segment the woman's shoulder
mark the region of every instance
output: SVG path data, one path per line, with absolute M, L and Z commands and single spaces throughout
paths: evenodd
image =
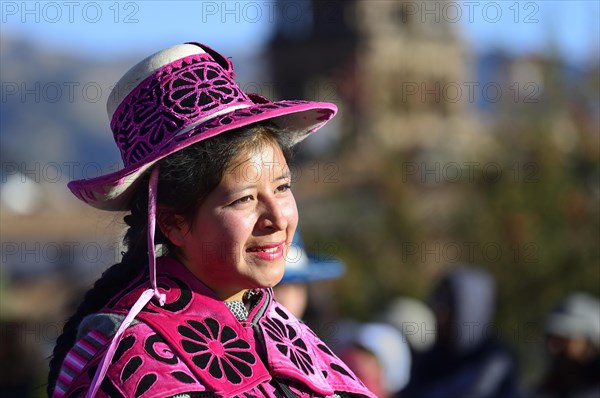
M 207 392 L 207 388 L 189 369 L 173 351 L 166 340 L 143 322 L 135 321 L 125 331 L 120 339 L 106 375 L 102 383 L 98 396 L 122 397 L 137 396 L 144 394 L 151 396 L 175 396 L 184 394 L 193 397 L 211 397 Z M 121 314 L 98 313 L 86 317 L 80 324 L 76 343 L 69 353 L 63 365 L 63 372 L 67 377 L 61 387 L 64 392 L 58 396 L 79 396 L 78 391 L 86 391 L 92 380 L 109 344 L 124 318 Z M 68 357 L 73 357 L 72 363 L 76 365 L 77 369 L 70 369 L 68 361 Z M 69 374 L 77 375 L 67 380 Z
M 119 314 L 103 313 L 95 313 L 87 316 L 82 320 L 78 327 L 76 340 L 79 340 L 93 332 L 100 333 L 105 336 L 110 337 L 114 336 L 125 317 L 125 316 Z M 134 324 L 137 323 L 134 319 Z
M 326 396 L 330 396 L 333 392 L 350 396 L 358 396 L 375 397 L 351 370 L 305 323 L 298 319 L 282 305 L 274 301 L 260 323 L 264 332 L 265 344 L 268 360 L 268 366 L 272 374 L 279 378 L 291 378 L 299 381 L 313 390 L 321 393 Z

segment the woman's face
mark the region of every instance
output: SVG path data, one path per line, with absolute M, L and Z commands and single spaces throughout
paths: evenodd
M 290 246 L 298 220 L 296 203 L 290 188 L 291 176 L 283 153 L 277 144 L 266 143 L 254 151 L 242 153 L 233 159 L 221 182 L 207 197 L 199 208 L 191 225 L 184 222 L 177 229 L 174 243 L 179 246 L 182 260 L 188 269 L 222 299 L 237 298 L 248 288 L 272 287 L 281 280 L 284 270 L 285 254 Z

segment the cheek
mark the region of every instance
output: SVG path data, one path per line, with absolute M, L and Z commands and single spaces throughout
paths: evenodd
M 243 237 L 251 223 L 248 217 L 241 217 L 239 214 L 231 213 L 211 214 L 196 220 L 196 228 L 193 233 L 188 237 L 187 246 L 188 250 L 196 252 L 204 258 L 208 256 L 212 258 L 217 254 L 230 253 L 237 247 L 243 244 Z
M 241 215 L 243 214 L 231 214 L 220 220 L 221 224 L 219 235 L 233 241 L 244 240 L 250 235 L 256 222 L 256 218 L 251 214 Z

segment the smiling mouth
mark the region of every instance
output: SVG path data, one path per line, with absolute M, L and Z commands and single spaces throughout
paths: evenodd
M 248 251 L 253 252 L 257 252 L 272 253 L 276 252 L 279 248 L 278 246 L 273 246 L 275 247 L 265 248 L 252 248 L 248 249 Z
M 285 241 L 276 243 L 259 246 L 255 246 L 247 248 L 247 252 L 252 253 L 260 258 L 267 260 L 275 260 L 284 255 L 284 251 Z

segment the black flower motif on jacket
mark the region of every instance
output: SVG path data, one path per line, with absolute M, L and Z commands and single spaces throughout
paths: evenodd
M 253 374 L 251 366 L 257 361 L 251 351 L 249 343 L 239 338 L 234 330 L 228 326 L 221 326 L 214 318 L 207 318 L 202 322 L 191 320 L 186 321 L 189 326 L 180 325 L 177 330 L 183 338 L 181 342 L 184 350 L 191 354 L 193 363 L 205 371 L 208 367 L 209 374 L 217 379 L 225 378 L 233 384 L 240 384 L 244 377 L 249 377 Z
M 296 331 L 291 325 L 285 324 L 277 318 L 266 318 L 265 327 L 265 331 L 273 340 L 277 348 L 280 352 L 288 357 L 295 366 L 306 374 L 315 374 L 313 362 L 307 348 L 305 342 L 301 339 Z

